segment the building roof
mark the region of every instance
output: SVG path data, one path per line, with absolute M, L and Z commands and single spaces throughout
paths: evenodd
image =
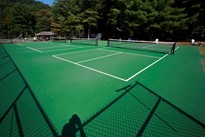
M 43 31 L 38 33 L 37 32 L 36 36 L 50 36 L 55 35 L 55 33 L 51 31 Z

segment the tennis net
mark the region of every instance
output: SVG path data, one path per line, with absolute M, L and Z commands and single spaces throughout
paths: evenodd
M 130 49 L 146 51 L 161 53 L 166 54 L 171 54 L 172 52 L 172 55 L 175 49 L 175 45 L 174 42 L 160 42 L 156 43 L 155 41 L 145 41 L 131 40 L 127 40 L 113 39 L 109 39 L 108 42 L 107 46 L 109 47 L 118 48 Z
M 64 37 L 51 37 L 51 41 L 54 42 L 66 43 L 66 38 Z
M 88 38 L 90 39 L 86 38 L 71 38 L 70 41 L 71 43 L 76 44 L 90 45 L 94 46 L 98 46 L 98 39 L 94 38 Z

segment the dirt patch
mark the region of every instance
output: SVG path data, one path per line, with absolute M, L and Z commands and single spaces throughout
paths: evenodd
M 202 62 L 204 71 L 205 73 L 205 59 L 202 60 Z
M 181 41 L 183 42 L 177 42 L 177 45 L 180 46 L 205 46 L 205 42 L 196 42 L 196 44 L 192 45 L 190 40 L 190 42 L 185 42 Z
M 205 55 L 205 47 L 201 47 L 199 48 L 200 52 L 201 55 Z
M 182 46 L 187 46 L 191 45 L 191 42 L 178 42 L 176 44 L 181 46 L 184 45 Z

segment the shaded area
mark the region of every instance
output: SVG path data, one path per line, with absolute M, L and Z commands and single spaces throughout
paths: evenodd
M 84 133 L 84 135 L 88 136 L 204 136 L 204 125 L 194 119 L 164 99 L 160 97 L 150 90 L 141 84 L 137 82 L 132 86 L 130 85 L 117 90 L 115 92 L 122 92 L 122 95 L 117 98 L 110 103 L 85 122 L 82 124 L 77 121 L 81 118 L 77 118 L 74 114 L 62 130 L 64 131 L 65 135 L 76 136 L 82 136 L 82 130 Z M 27 86 L 23 86 L 22 94 L 13 104 L 6 115 L 2 123 L 0 123 L 0 135 L 7 136 L 9 135 L 14 136 L 53 136 L 53 135 L 45 119 L 45 113 L 38 107 L 40 106 L 37 100 L 30 90 Z M 60 111 L 65 108 L 69 111 L 70 107 L 60 107 Z M 11 77 L 7 77 L 0 82 L 4 82 Z M 80 109 L 83 109 L 84 104 L 80 104 Z M 63 116 L 58 114 L 58 117 L 65 117 L 67 113 Z M 15 72 L 9 76 L 12 76 L 18 71 L 15 71 Z M 101 91 L 106 90 L 103 87 Z M 145 82 L 147 86 L 150 85 Z M 155 83 L 153 86 L 157 86 Z M 87 108 L 86 111 L 90 111 Z M 186 92 L 187 90 L 183 88 Z M 66 94 L 61 94 L 64 96 Z M 45 111 L 48 113 L 50 111 Z M 107 86 L 105 83 L 105 87 Z M 201 66 L 201 60 L 200 63 Z
M 6 85 L 8 86 L 1 87 L 1 91 L 0 92 L 1 96 L 4 96 L 6 92 L 10 92 L 11 96 L 14 92 L 19 95 L 14 97 L 10 97 L 6 96 L 4 97 L 7 99 L 1 100 L 0 126 L 0 133 L 1 137 L 16 136 L 14 137 L 21 136 L 19 137 L 28 136 L 57 136 L 57 133 L 54 128 L 44 111 L 37 99 L 33 93 L 30 87 L 17 67 L 7 52 L 4 48 L 3 45 L 0 45 L 0 49 L 1 53 L 6 54 L 7 54 L 10 59 L 12 63 L 12 68 L 15 69 L 9 72 L 8 68 L 3 70 L 7 70 L 1 73 L 0 85 Z M 14 89 L 10 89 L 11 84 L 8 79 L 13 79 L 8 77 L 11 76 L 9 75 L 16 77 L 15 79 L 19 81 L 15 81 L 19 86 L 18 88 Z M 19 75 L 13 74 L 15 70 L 18 74 Z M 9 98 L 13 98 L 13 100 L 9 100 Z M 0 69 L 5 66 L 4 64 Z M 11 67 L 10 65 L 9 68 Z M 21 83 L 23 82 L 24 84 Z M 6 106 L 1 106 L 4 105 Z
M 79 129 L 80 135 L 82 137 L 86 137 L 84 130 L 83 130 L 81 121 L 77 114 L 74 114 L 70 119 L 68 123 L 64 125 L 63 129 L 62 130 L 62 135 L 59 137 L 76 137 L 76 133 L 74 133 L 78 130 L 76 129 Z
M 133 86 L 128 89 L 120 96 L 106 106 L 83 124 L 83 129 L 87 136 L 131 136 L 189 136 L 196 136 L 201 137 L 205 136 L 205 125 L 195 119 L 189 115 L 161 97 L 156 94 L 152 91 L 137 81 Z M 77 135 L 80 136 L 79 130 Z

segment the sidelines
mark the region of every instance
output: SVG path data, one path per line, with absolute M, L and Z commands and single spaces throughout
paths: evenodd
M 72 47 L 74 48 L 69 48 L 59 49 L 53 50 L 43 51 L 41 52 L 46 52 L 44 53 L 49 52 L 59 51 L 66 50 L 75 49 L 84 48 L 82 47 L 74 47 L 76 48 Z
M 170 54 L 168 54 L 164 55 L 164 56 L 160 58 L 156 61 L 146 67 L 138 72 L 132 76 L 130 78 L 126 79 L 126 82 L 130 80 L 141 73 L 149 68 L 163 59 L 169 55 Z M 178 47 L 174 50 L 176 50 L 180 47 Z
M 118 53 L 111 54 L 103 56 L 90 59 L 77 62 L 78 63 L 82 63 L 95 60 L 104 58 L 117 55 L 122 54 L 122 52 L 118 52 Z
M 69 47 L 67 46 L 52 46 L 48 47 L 44 46 L 45 47 L 39 47 L 41 48 L 37 47 L 36 49 L 47 49 L 54 48 L 65 47 Z
M 155 45 L 148 45 L 150 46 L 141 47 L 143 48 L 147 48 L 157 46 Z
M 46 51 L 42 51 L 38 49 L 27 46 L 27 48 L 32 50 L 35 51 L 36 51 L 40 53 L 52 52 L 57 51 L 68 50 L 73 49 L 84 48 L 82 47 L 77 47 L 73 48 L 75 47 L 71 48 L 67 48 L 67 47 L 63 49 L 50 50 Z
M 22 44 L 17 44 L 15 45 L 22 46 L 26 46 Z
M 102 74 L 122 81 L 127 82 L 135 77 L 146 70 L 154 65 L 169 55 L 170 54 L 167 54 L 162 57 L 151 56 L 139 54 L 123 52 L 114 51 L 110 50 L 100 49 L 89 49 L 87 50 L 76 51 L 72 52 L 59 54 L 52 55 L 52 57 L 53 57 L 60 60 L 82 67 Z M 108 57 L 118 55 L 120 54 L 129 54 L 131 55 L 140 56 L 152 58 L 157 58 L 157 60 L 152 63 L 139 71 L 127 79 L 122 78 L 105 72 L 101 71 L 98 70 L 81 64 L 80 63 L 91 61 Z M 92 51 L 96 51 L 98 50 L 110 52 L 114 52 L 115 53 L 111 54 L 94 58 L 89 59 L 80 61 L 78 62 L 74 62 L 58 56 L 61 56 L 71 54 L 87 52 Z M 69 50 L 67 49 L 52 50 L 46 51 L 42 51 L 34 48 L 28 47 L 26 48 L 28 48 L 35 51 L 42 53 L 43 52 L 50 52 L 62 50 Z M 177 47 L 175 50 L 176 50 L 179 48 Z M 69 48 L 69 49 L 73 49 L 73 48 Z M 74 48 L 75 49 L 76 49 L 76 47 Z M 79 46 L 78 48 L 80 48 Z
M 126 82 L 126 80 L 124 79 L 110 74 L 97 70 L 90 67 L 85 66 L 78 63 L 73 62 L 69 60 L 59 57 L 58 57 L 54 55 L 51 56 L 53 57 L 60 60 L 70 63 L 74 64 L 81 67 L 94 71 L 98 73 L 100 73 L 106 75 L 110 77 L 112 77 L 119 80 Z
M 163 59 L 169 55 L 170 54 L 168 54 L 164 55 L 164 56 L 160 58 L 156 61 L 146 67 L 138 72 L 132 76 L 130 78 L 126 79 L 126 82 L 130 80 L 141 73 L 149 68 Z
M 42 51 L 38 50 L 28 46 L 27 48 L 37 52 L 42 53 Z
M 111 56 L 118 55 L 123 53 L 125 52 L 119 52 L 112 54 L 104 56 L 94 58 L 90 59 L 77 62 L 74 62 L 64 58 L 58 57 L 60 56 L 70 54 L 82 52 L 92 51 L 94 50 L 83 50 L 85 51 L 80 51 L 68 53 L 60 54 L 56 55 L 52 55 L 52 57 L 53 57 L 60 60 L 70 63 L 71 63 L 78 66 L 94 71 L 98 73 L 100 73 L 108 76 L 122 81 L 127 82 L 132 79 L 136 76 L 138 75 L 149 68 L 157 63 L 169 55 L 170 54 L 167 54 L 160 58 L 158 56 L 158 60 L 155 61 L 149 65 L 139 71 L 127 79 L 124 79 L 113 75 L 102 71 L 97 70 L 93 68 L 80 64 L 79 63 L 87 62 L 90 61 L 103 58 Z
M 152 56 L 141 54 L 131 53 L 127 52 L 123 52 L 124 54 L 128 54 L 133 55 L 146 57 L 153 58 L 161 58 L 156 56 Z M 100 50 L 114 52 L 118 52 L 116 51 L 108 50 L 102 49 L 98 49 Z
M 75 53 L 80 53 L 90 51 L 99 50 L 97 49 L 87 49 L 89 50 L 78 51 L 66 53 L 58 54 L 54 54 L 57 56 L 61 56 Z
M 205 65 L 203 62 L 203 58 L 202 60 L 201 58 L 202 68 L 204 72 L 204 76 L 205 74 L 205 69 L 204 65 Z

